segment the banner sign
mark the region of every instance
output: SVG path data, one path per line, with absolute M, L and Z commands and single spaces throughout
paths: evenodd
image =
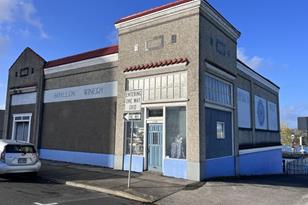
M 267 123 L 267 105 L 266 100 L 260 97 L 256 96 L 255 97 L 255 121 L 256 129 L 260 129 L 267 130 L 268 128 Z
M 275 103 L 268 101 L 268 120 L 269 130 L 274 131 L 278 131 L 279 127 L 278 129 L 278 120 L 277 105 Z
M 117 95 L 117 81 L 112 81 L 114 82 L 110 82 L 98 84 L 87 85 L 75 87 L 71 87 L 58 89 L 49 90 L 45 91 L 44 96 L 44 103 L 60 102 L 67 101 L 72 101 L 81 100 L 92 99 L 110 97 L 116 97 Z
M 238 88 L 237 91 L 237 98 L 238 116 L 238 127 L 245 128 L 251 128 L 251 117 L 250 98 L 250 94 L 248 91 Z

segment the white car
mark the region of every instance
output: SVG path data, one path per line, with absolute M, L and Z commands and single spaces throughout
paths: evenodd
M 37 151 L 34 146 L 33 144 L 22 142 L 10 140 L 0 140 L 0 174 L 19 173 L 31 173 L 35 174 L 39 171 L 41 167 L 41 163 L 39 159 Z

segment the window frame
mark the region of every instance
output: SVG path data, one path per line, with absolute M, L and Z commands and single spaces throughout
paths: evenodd
M 30 142 L 31 128 L 32 117 L 32 113 L 23 113 L 19 114 L 13 114 L 13 126 L 12 131 L 11 140 L 16 140 L 17 142 L 17 139 L 15 139 L 16 131 L 16 124 L 19 122 L 24 122 L 24 123 L 28 122 L 29 124 L 28 132 L 27 141 L 20 141 L 23 142 Z
M 234 91 L 233 89 L 234 87 L 232 83 L 225 80 L 210 73 L 206 72 L 205 74 L 204 72 L 204 99 L 206 103 L 208 103 L 220 106 L 229 108 L 233 108 L 234 104 Z M 206 78 L 207 76 L 223 83 L 228 84 L 226 85 L 230 86 L 230 105 L 215 101 L 207 99 L 206 96 L 207 89 L 206 88 Z

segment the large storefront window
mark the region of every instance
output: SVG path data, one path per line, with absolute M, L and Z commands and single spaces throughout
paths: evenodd
M 217 103 L 222 105 L 231 106 L 232 106 L 232 88 L 231 84 L 229 84 L 223 81 L 213 77 L 206 75 L 205 78 L 205 99 L 210 102 L 213 103 Z
M 168 108 L 167 106 L 166 111 L 166 158 L 186 159 L 186 108 L 184 107 L 172 107 Z
M 143 155 L 144 149 L 144 110 L 142 110 L 141 121 L 135 122 L 134 123 L 133 134 L 132 151 L 133 155 Z M 125 122 L 125 130 L 126 148 L 126 154 L 130 154 L 130 148 L 131 130 L 131 122 Z

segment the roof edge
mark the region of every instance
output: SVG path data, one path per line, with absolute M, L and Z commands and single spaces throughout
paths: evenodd
M 106 47 L 97 49 L 84 52 L 68 56 L 53 60 L 46 62 L 44 68 L 45 69 L 57 66 L 68 64 L 81 61 L 104 56 L 118 53 L 118 45 L 114 45 Z
M 159 6 L 142 11 L 136 13 L 131 15 L 126 16 L 115 22 L 115 24 L 123 23 L 124 22 L 135 19 L 136 18 L 140 17 L 157 12 L 163 10 L 179 5 L 189 2 L 193 1 L 195 0 L 179 0 Z
M 265 80 L 274 86 L 278 89 L 280 89 L 280 87 L 276 84 L 270 80 L 259 73 L 253 69 L 245 63 L 239 59 L 237 59 L 237 62 L 241 63 L 243 65 L 250 70 Z

